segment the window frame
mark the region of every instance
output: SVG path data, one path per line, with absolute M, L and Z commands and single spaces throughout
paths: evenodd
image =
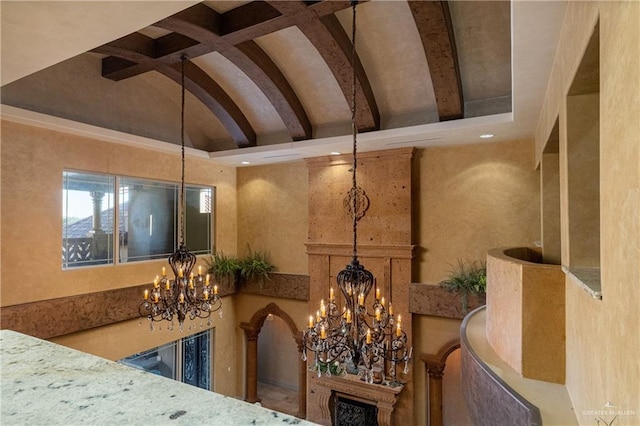
M 112 254 L 109 261 L 99 264 L 75 265 L 71 262 L 67 262 L 62 258 L 61 265 L 63 270 L 67 271 L 95 267 L 113 266 L 139 262 L 151 261 L 165 258 L 178 248 L 180 233 L 180 216 L 182 208 L 181 189 L 181 183 L 166 180 L 141 177 L 118 175 L 106 173 L 63 168 L 62 203 L 65 204 L 65 173 L 71 173 L 88 174 L 110 179 L 109 185 L 113 185 L 112 192 L 113 226 L 118 229 L 111 233 Z M 121 246 L 120 224 L 121 208 L 121 180 L 136 180 L 172 187 L 176 194 L 174 201 L 173 222 L 173 248 L 170 253 L 154 255 L 150 259 L 147 255 L 142 258 L 121 260 Z M 185 198 L 190 189 L 195 189 L 199 191 L 203 189 L 209 189 L 211 194 L 211 210 L 208 217 L 208 245 L 206 249 L 199 248 L 194 254 L 199 255 L 205 255 L 213 253 L 215 242 L 214 226 L 215 222 L 215 207 L 216 187 L 203 184 L 191 184 L 185 183 Z M 61 224 L 61 244 L 63 251 L 66 246 L 65 229 L 66 218 L 61 210 L 62 217 Z M 188 224 L 187 216 L 185 211 L 185 236 L 185 246 L 189 244 L 186 231 Z

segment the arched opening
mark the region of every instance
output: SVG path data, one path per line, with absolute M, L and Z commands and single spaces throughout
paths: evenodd
M 282 338 L 283 331 L 288 331 L 297 348 L 296 363 L 287 362 L 289 369 L 286 374 L 286 382 L 289 383 L 293 380 L 297 380 L 297 412 L 289 413 L 304 418 L 306 411 L 306 365 L 301 358 L 301 333 L 297 328 L 294 322 L 288 314 L 280 309 L 276 304 L 272 303 L 254 314 L 249 322 L 240 324 L 247 339 L 246 364 L 246 401 L 252 403 L 261 401 L 258 394 L 259 362 L 258 357 L 260 345 L 265 352 L 265 358 L 261 362 L 267 364 L 262 366 L 267 369 L 270 362 L 275 362 L 280 355 L 279 353 L 272 353 L 275 349 L 268 344 L 259 345 L 259 336 L 263 330 L 271 339 L 276 334 L 278 340 Z M 271 375 L 269 380 L 276 381 L 284 379 Z M 289 404 L 289 411 L 293 408 L 293 404 Z M 269 319 L 269 323 L 265 327 L 265 322 Z M 295 365 L 295 371 L 290 370 Z
M 298 369 L 291 366 L 296 366 L 300 357 L 296 343 L 291 337 L 286 322 L 276 315 L 268 314 L 260 332 L 258 343 L 258 356 L 257 389 L 258 397 L 264 407 L 288 414 L 297 415 L 299 402 L 297 394 L 299 390 Z
M 425 364 L 428 387 L 427 392 L 428 400 L 427 425 L 432 426 L 439 426 L 453 424 L 469 424 L 468 412 L 462 395 L 461 380 L 460 345 L 459 339 L 455 339 L 443 345 L 437 354 L 425 354 L 420 357 Z

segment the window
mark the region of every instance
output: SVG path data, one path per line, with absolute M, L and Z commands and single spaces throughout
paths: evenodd
M 212 344 L 212 329 L 188 337 L 124 358 L 117 362 L 152 373 L 205 389 L 211 390 L 211 374 L 213 370 L 211 364 Z
M 63 268 L 79 266 L 107 264 L 113 263 L 114 255 L 113 237 L 114 209 L 114 177 L 95 174 L 64 171 L 63 176 L 62 231 L 62 260 Z
M 176 245 L 176 239 L 177 227 L 176 220 L 178 208 L 178 189 L 176 184 L 129 178 L 121 178 L 119 185 L 119 199 L 120 227 L 119 258 L 120 262 L 165 258 L 173 252 Z
M 180 203 L 180 184 L 138 178 L 122 177 L 70 171 L 63 171 L 63 222 L 62 261 L 64 269 L 82 266 L 121 263 L 162 258 L 168 257 L 179 245 L 178 239 Z M 210 187 L 192 186 L 185 185 L 185 243 L 194 254 L 211 254 L 214 189 Z M 116 233 L 114 233 L 114 223 L 118 224 Z
M 212 202 L 212 188 L 203 187 L 185 186 L 186 207 L 185 220 L 185 241 L 189 241 L 187 245 L 191 252 L 195 254 L 205 254 L 210 253 L 211 242 Z

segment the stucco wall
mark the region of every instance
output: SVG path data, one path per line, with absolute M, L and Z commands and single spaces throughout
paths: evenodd
M 489 249 L 504 246 L 533 246 L 540 238 L 540 214 L 539 175 L 533 166 L 533 145 L 531 141 L 514 141 L 501 143 L 488 143 L 450 147 L 437 147 L 418 150 L 416 156 L 418 165 L 414 179 L 415 208 L 414 217 L 414 244 L 418 245 L 414 282 L 436 283 L 446 278 L 457 259 L 484 260 Z
M 305 162 L 295 162 L 274 166 L 258 166 L 238 169 L 238 248 L 240 256 L 246 254 L 248 245 L 255 251 L 267 251 L 272 262 L 279 271 L 287 273 L 308 274 L 306 249 L 304 244 L 307 240 L 308 228 L 308 174 Z
M 63 271 L 61 265 L 61 251 L 62 231 L 60 215 L 62 211 L 62 173 L 64 168 L 164 180 L 179 182 L 180 178 L 180 156 L 149 151 L 9 122 L 2 121 L 2 264 L 2 306 L 50 299 L 149 283 L 167 261 L 159 260 Z M 54 340 L 65 345 L 114 360 L 182 337 L 189 333 L 158 331 L 150 334 L 146 323 L 142 327 L 134 320 L 64 336 Z M 186 182 L 214 186 L 217 191 L 215 239 L 218 245 L 230 251 L 236 251 L 236 173 L 234 168 L 215 166 L 205 160 L 187 157 Z M 226 300 L 224 308 L 225 322 L 215 318 L 216 342 L 214 384 L 219 392 L 232 394 L 235 390 L 235 380 L 230 380 L 236 369 L 234 321 L 235 317 L 233 305 Z
M 566 320 L 567 324 L 566 351 L 567 360 L 566 383 L 580 424 L 594 424 L 598 413 L 604 412 L 603 420 L 610 421 L 617 412 L 616 424 L 638 424 L 640 420 L 640 365 L 636 359 L 640 349 L 640 311 L 637 306 L 640 295 L 640 121 L 640 10 L 640 2 L 624 2 L 570 2 L 567 9 L 557 53 L 536 137 L 536 154 L 539 159 L 557 116 L 560 122 L 560 168 L 562 187 L 562 222 L 563 266 L 568 264 L 567 247 L 570 243 L 567 220 L 566 161 L 563 156 L 566 151 L 566 94 L 595 26 L 599 20 L 600 36 L 600 121 L 600 257 L 602 300 L 593 299 L 570 275 L 566 280 Z

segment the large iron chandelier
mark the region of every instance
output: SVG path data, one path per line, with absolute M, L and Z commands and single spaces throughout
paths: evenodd
M 397 370 L 404 363 L 404 374 L 408 373 L 413 348 L 407 348 L 407 336 L 402 327 L 401 315 L 394 316 L 391 300 L 386 303 L 372 273 L 359 263 L 357 253 L 357 223 L 364 215 L 369 205 L 369 201 L 363 190 L 357 184 L 357 136 L 356 113 L 356 52 L 355 47 L 356 25 L 356 6 L 359 1 L 352 1 L 352 101 L 351 105 L 353 148 L 352 186 L 344 200 L 344 207 L 353 219 L 353 251 L 351 263 L 337 275 L 337 285 L 344 298 L 344 305 L 341 310 L 332 286 L 327 304 L 321 299 L 320 307 L 315 316 L 310 316 L 308 324 L 303 334 L 303 344 L 302 359 L 307 361 L 307 351 L 313 352 L 314 361 L 311 368 L 317 371 L 319 378 L 322 374 L 331 375 L 357 373 L 361 379 L 369 383 L 383 383 L 398 387 L 401 383 L 398 379 Z M 368 295 L 375 287 L 375 297 L 370 310 L 365 305 Z
M 144 290 L 144 300 L 139 306 L 140 317 L 146 317 L 150 322 L 150 329 L 154 331 L 154 322 L 166 321 L 170 323 L 169 330 L 174 328 L 174 318 L 177 318 L 181 332 L 184 322 L 188 316 L 190 320 L 201 319 L 208 319 L 207 326 L 211 325 L 211 313 L 220 310 L 220 317 L 222 304 L 217 285 L 211 286 L 209 274 L 204 275 L 200 265 L 196 276 L 193 271 L 197 257 L 189 251 L 184 242 L 185 231 L 184 222 L 184 217 L 186 205 L 185 194 L 185 78 L 185 69 L 186 55 L 182 54 L 181 59 L 181 173 L 179 248 L 169 256 L 168 262 L 175 278 L 171 279 L 166 275 L 166 268 L 162 267 L 161 276 L 156 276 L 153 282 L 153 288 Z

